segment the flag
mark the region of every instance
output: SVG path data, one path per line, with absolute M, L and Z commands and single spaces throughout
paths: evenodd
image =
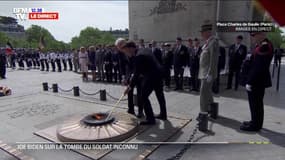
M 284 14 L 285 2 L 284 0 L 258 0 L 258 1 L 262 6 L 271 16 L 280 26 L 285 26 L 285 18 Z
M 39 49 L 41 50 L 45 48 L 45 43 L 43 34 L 40 38 L 39 45 Z
M 7 42 L 6 47 L 6 54 L 8 55 L 12 54 L 13 50 L 13 48 L 10 42 Z

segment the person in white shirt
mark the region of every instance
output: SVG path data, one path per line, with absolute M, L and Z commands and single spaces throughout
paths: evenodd
M 85 48 L 86 47 L 81 47 L 80 49 L 79 56 L 79 60 L 80 68 L 82 73 L 82 77 L 83 81 L 88 81 L 88 61 L 89 63 L 88 58 L 88 54 Z

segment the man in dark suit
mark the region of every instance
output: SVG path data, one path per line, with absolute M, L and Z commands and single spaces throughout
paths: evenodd
M 176 90 L 182 90 L 183 88 L 183 79 L 184 69 L 186 66 L 188 62 L 188 52 L 187 47 L 182 44 L 182 40 L 179 36 L 176 40 L 177 45 L 174 51 L 174 63 L 173 61 L 174 69 L 174 77 L 176 85 L 175 91 Z
M 200 42 L 198 38 L 195 38 L 194 41 L 193 51 L 190 53 L 189 51 L 190 61 L 190 66 L 191 82 L 191 88 L 192 86 L 191 90 L 196 91 L 198 91 L 199 85 L 198 75 L 199 71 L 199 64 L 200 54 L 202 50 L 201 45 L 200 47 Z
M 115 43 L 116 46 L 118 50 L 120 59 L 120 68 L 122 72 L 122 77 L 123 85 L 129 86 L 128 85 L 130 84 L 131 77 L 134 71 L 134 57 L 128 57 L 123 53 L 122 48 L 126 43 L 126 40 L 122 38 L 118 38 Z M 135 111 L 134 106 L 135 106 L 134 99 L 134 89 L 132 88 L 128 93 L 128 113 L 131 114 L 135 115 Z M 143 107 L 141 101 L 141 97 L 140 92 L 141 94 L 141 86 L 139 85 L 136 86 L 137 91 L 136 100 L 137 100 L 138 112 L 137 116 L 138 118 L 142 118 L 143 116 Z
M 232 87 L 232 80 L 234 73 L 235 75 L 235 90 L 239 89 L 238 88 L 239 82 L 238 83 L 239 77 L 239 75 L 242 63 L 246 56 L 247 52 L 247 47 L 241 43 L 243 39 L 243 38 L 240 34 L 236 39 L 236 43 L 230 46 L 229 49 L 229 72 L 227 85 L 227 89 L 231 89 Z
M 113 75 L 114 79 L 114 82 L 117 83 L 119 79 L 119 83 L 121 83 L 122 78 L 121 74 L 120 63 L 120 58 L 119 51 L 115 48 L 113 48 L 112 57 L 113 67 L 114 71 Z
M 217 77 L 214 81 L 212 89 L 213 92 L 217 94 L 219 93 L 220 85 L 220 74 L 221 70 L 223 70 L 225 68 L 226 54 L 225 48 L 221 46 L 219 46 L 219 50 L 220 52 L 218 60 L 218 66 Z
M 152 52 L 155 56 L 157 60 L 160 64 L 161 66 L 162 64 L 162 51 L 158 48 L 157 47 L 157 42 L 153 40 L 152 41 L 152 49 L 151 47 L 152 51 Z
M 142 125 L 150 125 L 155 124 L 154 116 L 151 104 L 148 98 L 153 91 L 157 92 L 158 100 L 165 104 L 160 106 L 160 114 L 155 118 L 159 118 L 165 120 L 167 116 L 166 112 L 165 99 L 163 91 L 163 86 L 162 79 L 163 75 L 162 72 L 162 68 L 152 53 L 151 49 L 143 49 L 137 50 L 136 43 L 129 41 L 122 47 L 122 51 L 129 57 L 134 57 L 134 72 L 131 78 L 130 84 L 125 91 L 126 95 L 134 86 L 139 85 L 141 86 L 141 97 L 142 103 L 146 116 L 146 120 L 139 123 Z M 138 81 L 141 76 L 143 78 Z
M 250 33 L 256 43 L 257 44 L 251 55 L 251 63 L 247 79 L 246 87 L 248 95 L 249 104 L 251 115 L 251 121 L 242 122 L 244 123 L 240 127 L 241 130 L 246 131 L 258 131 L 262 129 L 264 117 L 264 107 L 263 100 L 265 92 L 265 88 L 271 87 L 272 85 L 270 73 L 269 69 L 273 56 L 273 51 L 274 51 L 272 43 L 266 38 L 266 33 L 262 32 L 257 32 L 253 33 Z
M 105 53 L 104 58 L 105 70 L 106 74 L 107 82 L 112 82 L 113 75 L 112 70 L 113 70 L 112 55 L 112 51 L 110 47 L 111 46 L 108 46 Z
M 164 71 L 164 76 L 165 84 L 168 88 L 170 87 L 171 75 L 171 71 L 173 60 L 173 53 L 171 49 L 171 45 L 169 43 L 165 43 L 167 44 L 164 44 L 164 48 L 162 56 L 162 64 Z

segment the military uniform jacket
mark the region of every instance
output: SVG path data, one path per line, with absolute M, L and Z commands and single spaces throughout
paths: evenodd
M 54 62 L 56 59 L 56 55 L 53 51 L 51 54 L 50 52 L 50 59 Z
M 199 73 L 198 78 L 201 79 L 206 79 L 208 75 L 209 76 L 212 76 L 213 79 L 217 78 L 218 61 L 219 53 L 219 48 L 218 39 L 213 36 L 209 38 L 204 45 L 203 44 L 202 51 L 200 56 L 199 69 Z
M 252 61 L 250 66 L 249 73 L 247 80 L 247 84 L 251 85 L 254 87 L 262 87 L 267 88 L 272 86 L 271 78 L 270 73 L 270 69 L 269 71 L 270 66 L 273 56 L 273 46 L 269 40 L 267 39 L 266 39 L 261 42 L 261 43 L 257 45 L 252 54 Z

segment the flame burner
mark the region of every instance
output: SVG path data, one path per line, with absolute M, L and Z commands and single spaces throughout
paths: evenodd
M 132 115 L 126 113 L 118 112 L 113 112 L 108 118 L 108 113 L 100 112 L 86 115 L 80 115 L 72 117 L 68 120 L 59 125 L 57 129 L 57 137 L 60 141 L 65 142 L 107 142 L 122 141 L 130 137 L 136 133 L 138 129 L 138 121 L 136 117 Z
M 86 125 L 93 126 L 102 125 L 106 124 L 111 123 L 115 120 L 115 117 L 111 115 L 108 118 L 108 113 L 96 113 L 88 115 L 82 119 L 82 122 L 86 124 Z

